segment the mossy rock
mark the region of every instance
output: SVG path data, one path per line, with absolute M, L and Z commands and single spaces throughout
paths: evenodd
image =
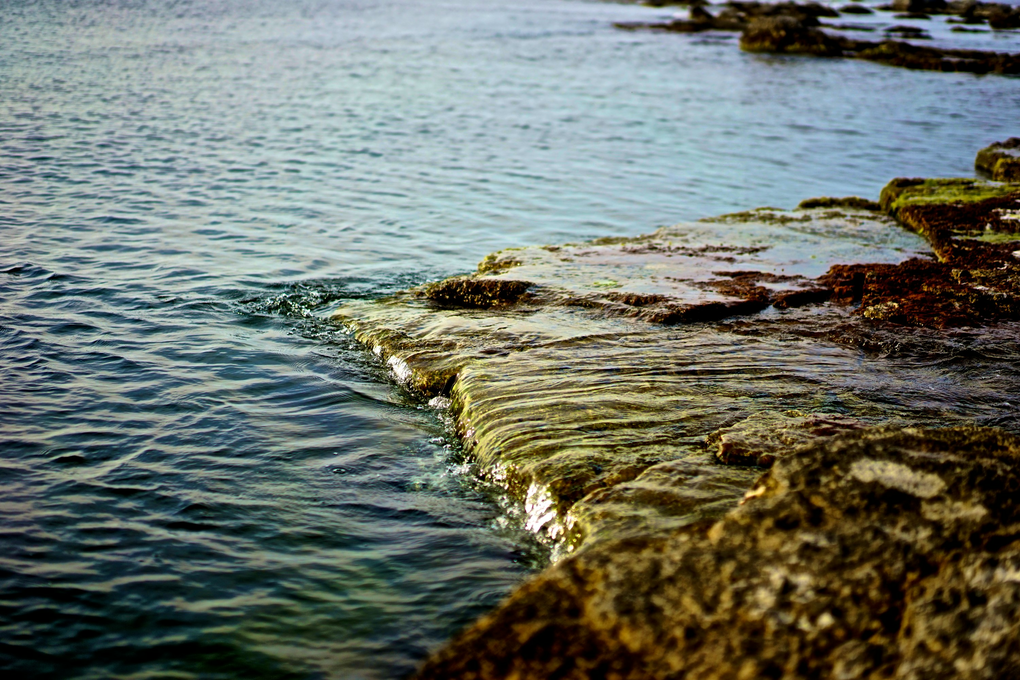
M 975 166 L 978 171 L 985 173 L 994 180 L 1005 182 L 1020 182 L 1020 137 L 1013 137 L 1005 141 L 993 144 L 979 151 L 976 157 Z
M 989 199 L 1005 197 L 1020 190 L 1020 185 L 991 182 L 978 179 L 962 178 L 930 179 L 898 178 L 889 182 L 882 190 L 879 201 L 881 208 L 896 217 L 903 207 L 917 205 L 950 205 L 966 203 L 978 203 Z

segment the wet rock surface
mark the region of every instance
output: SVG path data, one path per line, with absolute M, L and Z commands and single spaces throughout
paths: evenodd
M 642 527 L 663 530 L 733 504 L 748 476 L 720 472 L 707 487 L 716 490 L 678 501 L 688 490 L 681 484 L 672 490 L 641 477 L 658 466 L 693 460 L 766 467 L 786 450 L 839 431 L 900 418 L 912 423 L 949 424 L 960 392 L 948 391 L 938 409 L 917 409 L 908 396 L 930 380 L 921 366 L 871 359 L 867 375 L 860 374 L 860 351 L 889 355 L 889 343 L 877 322 L 940 329 L 1014 319 L 1015 268 L 990 257 L 1003 245 L 974 240 L 952 211 L 999 215 L 996 234 L 1010 236 L 1010 213 L 1000 212 L 1013 195 L 1010 186 L 964 180 L 896 180 L 884 192 L 882 205 L 857 197 L 808 199 L 794 212 L 765 208 L 664 228 L 647 236 L 602 239 L 580 244 L 512 249 L 488 256 L 473 276 L 456 277 L 377 301 L 351 301 L 335 316 L 390 366 L 398 379 L 422 397 L 450 402 L 457 433 L 480 475 L 498 483 L 523 505 L 526 526 L 565 552 Z M 883 205 L 912 228 L 912 233 L 878 210 Z M 890 390 L 904 403 L 889 405 Z M 765 417 L 794 409 L 796 416 Z M 979 385 L 962 387 L 977 396 Z
M 377 300 L 348 301 L 334 315 L 411 390 L 447 412 L 476 474 L 498 485 L 519 505 L 524 526 L 549 544 L 558 562 L 428 662 L 420 677 L 476 678 L 835 677 L 953 677 L 949 670 L 964 668 L 971 677 L 994 677 L 1015 662 L 1014 582 L 994 565 L 1020 563 L 1013 547 L 1013 506 L 994 489 L 1014 487 L 1016 442 L 1002 430 L 966 428 L 976 422 L 1020 433 L 1020 235 L 1020 186 L 972 179 L 896 179 L 883 190 L 879 203 L 855 196 L 806 199 L 795 211 L 762 208 L 660 229 L 649 235 L 501 251 L 486 257 L 475 271 Z
M 800 446 L 814 442 L 819 439 L 866 428 L 866 423 L 840 414 L 808 413 L 793 410 L 784 412 L 759 412 L 740 422 L 712 433 L 706 439 L 709 449 L 714 449 L 717 457 L 722 463 L 752 465 L 769 468 L 778 457 L 790 453 Z
M 877 428 L 841 435 L 780 459 L 738 506 L 717 522 L 703 521 L 667 533 L 605 542 L 559 563 L 517 590 L 502 606 L 466 631 L 427 661 L 417 679 L 669 678 L 864 678 L 1006 678 L 1020 670 L 1020 440 L 993 429 L 965 428 L 934 430 Z

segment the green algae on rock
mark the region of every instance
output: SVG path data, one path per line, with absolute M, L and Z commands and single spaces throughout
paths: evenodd
M 979 151 L 975 160 L 975 166 L 978 171 L 985 173 L 994 180 L 1006 182 L 1020 182 L 1020 137 L 1013 137 L 1001 142 L 995 143 Z
M 1020 441 L 997 430 L 965 427 L 940 430 L 878 428 L 841 435 L 781 458 L 740 506 L 718 521 L 691 524 L 668 533 L 604 542 L 553 566 L 515 591 L 510 598 L 430 658 L 417 675 L 418 680 L 573 679 L 739 678 L 868 677 L 996 679 L 1015 675 L 1020 661 Z

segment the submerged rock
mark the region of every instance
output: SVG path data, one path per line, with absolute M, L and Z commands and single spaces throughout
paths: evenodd
M 979 151 L 976 157 L 975 166 L 978 171 L 985 173 L 994 180 L 1005 182 L 1020 182 L 1020 137 L 1012 137 L 1003 142 L 997 142 Z
M 831 37 L 822 30 L 805 25 L 802 21 L 790 16 L 758 18 L 750 23 L 740 38 L 740 46 L 744 51 L 795 54 L 809 54 L 817 56 L 841 56 L 842 47 L 839 41 Z
M 605 542 L 555 565 L 514 592 L 509 599 L 429 659 L 417 675 L 418 680 L 590 678 L 942 678 L 1002 678 L 1015 676 L 1020 664 L 1020 440 L 995 430 L 957 427 L 944 430 L 868 430 L 839 436 L 780 459 L 740 506 L 715 523 L 698 522 L 665 534 Z

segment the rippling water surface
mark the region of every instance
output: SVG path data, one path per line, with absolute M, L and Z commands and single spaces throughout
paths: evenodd
M 389 383 L 383 370 L 319 317 L 341 298 L 373 295 L 472 267 L 485 253 L 508 246 L 645 232 L 660 224 L 764 204 L 789 207 L 808 195 L 874 194 L 893 175 L 969 175 L 976 148 L 1015 133 L 1020 90 L 1017 79 L 911 72 L 862 63 L 740 54 L 733 36 L 675 36 L 617 32 L 610 22 L 667 16 L 669 11 L 567 0 L 266 0 L 8 1 L 0 16 L 0 559 L 0 667 L 11 677 L 394 677 L 406 672 L 433 646 L 493 604 L 544 558 L 462 468 L 440 415 L 412 402 Z

